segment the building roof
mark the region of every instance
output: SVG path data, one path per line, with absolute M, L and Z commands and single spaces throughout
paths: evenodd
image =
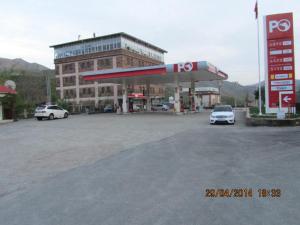
M 0 86 L 0 93 L 3 94 L 15 94 L 18 93 L 14 90 L 6 86 Z
M 79 40 L 75 41 L 69 42 L 64 43 L 50 46 L 51 48 L 55 48 L 67 46 L 71 45 L 78 44 L 85 42 L 91 42 L 96 40 L 100 40 L 112 38 L 121 36 L 143 45 L 147 47 L 151 48 L 158 51 L 162 53 L 167 53 L 167 51 L 149 43 L 135 37 L 123 32 L 119 32 L 121 33 L 116 33 L 103 36 L 96 37 L 84 39 Z

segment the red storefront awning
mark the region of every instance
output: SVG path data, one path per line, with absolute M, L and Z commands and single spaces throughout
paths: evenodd
M 15 94 L 18 93 L 14 90 L 6 86 L 0 86 L 0 94 Z

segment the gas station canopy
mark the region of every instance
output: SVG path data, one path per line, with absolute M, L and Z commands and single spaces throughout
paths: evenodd
M 191 62 L 172 64 L 132 68 L 119 68 L 115 69 L 101 70 L 90 72 L 84 72 L 79 75 L 83 76 L 84 80 L 96 80 L 100 81 L 103 80 L 103 82 L 121 84 L 124 80 L 128 84 L 144 84 L 148 82 L 152 84 L 174 83 L 174 78 L 178 79 L 178 82 L 201 81 L 226 80 L 229 76 L 223 72 L 216 67 L 209 63 L 205 61 L 200 61 L 198 62 Z

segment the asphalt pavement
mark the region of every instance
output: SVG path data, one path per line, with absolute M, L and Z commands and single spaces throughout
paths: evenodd
M 275 128 L 265 127 L 246 127 L 243 122 L 243 113 L 238 113 L 238 123 L 234 126 L 223 125 L 209 126 L 206 115 L 190 115 L 179 117 L 167 115 L 138 115 L 116 120 L 120 128 L 129 121 L 135 121 L 133 132 L 140 132 L 141 136 L 149 134 L 149 139 L 138 140 L 138 133 L 133 141 L 137 140 L 135 145 L 116 145 L 114 154 L 107 154 L 94 160 L 84 160 L 84 164 L 76 163 L 69 167 L 63 167 L 63 158 L 57 157 L 60 161 L 57 165 L 60 169 L 53 168 L 54 174 L 49 166 L 45 171 L 41 166 L 50 164 L 39 163 L 35 166 L 50 174 L 39 173 L 29 169 L 26 176 L 19 171 L 15 173 L 24 179 L 32 176 L 37 178 L 23 186 L 18 183 L 10 187 L 10 179 L 15 182 L 14 175 L 8 176 L 6 170 L 0 171 L 5 177 L 4 187 L 11 191 L 3 194 L 0 198 L 0 224 L 11 225 L 92 225 L 96 224 L 111 225 L 153 225 L 247 224 L 299 224 L 300 198 L 300 127 Z M 220 191 L 220 189 L 231 191 L 242 190 L 252 191 L 252 196 L 239 195 L 235 196 L 227 194 L 223 197 L 211 195 L 213 190 Z M 276 194 L 265 197 L 259 195 L 263 189 L 280 191 L 280 195 Z M 156 121 L 160 123 L 165 135 L 155 136 Z M 47 121 L 41 125 L 36 121 L 28 121 L 27 125 L 55 127 Z M 103 118 L 99 115 L 95 117 L 77 117 L 89 124 L 90 118 Z M 82 147 L 84 140 L 80 138 L 79 149 L 90 153 Z M 134 137 L 130 130 L 122 136 Z M 9 189 L 17 184 L 20 189 Z M 106 120 L 117 117 L 107 115 Z M 32 139 L 35 144 L 39 146 L 38 140 Z M 97 155 L 94 150 L 90 157 Z M 6 129 L 14 129 L 15 124 Z M 86 123 L 79 127 L 84 128 Z M 70 123 L 67 119 L 64 123 Z M 144 135 L 143 129 L 147 130 Z

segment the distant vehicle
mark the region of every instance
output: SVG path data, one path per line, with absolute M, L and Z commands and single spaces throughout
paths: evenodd
M 235 122 L 235 115 L 234 111 L 230 105 L 217 105 L 219 106 L 215 106 L 210 115 L 210 124 L 223 123 L 234 124 Z
M 139 104 L 133 104 L 133 111 L 138 112 L 142 110 L 143 108 L 143 106 Z
M 106 105 L 104 108 L 104 113 L 112 113 L 113 112 L 113 108 L 112 105 Z
M 162 104 L 168 106 L 168 110 L 173 109 L 174 109 L 174 103 L 166 102 Z
M 56 105 L 41 105 L 36 108 L 34 116 L 38 119 L 36 120 L 41 120 L 44 118 L 48 118 L 46 119 L 52 120 L 56 118 L 68 118 L 69 114 L 70 113 L 66 110 Z
M 156 105 L 152 105 L 151 108 L 152 111 L 168 111 L 170 108 L 168 104 L 154 104 Z
M 163 105 L 161 104 L 155 104 L 151 106 L 151 110 L 154 111 L 162 111 L 163 109 Z
M 168 104 L 163 104 L 162 107 L 163 112 L 164 111 L 168 111 L 170 108 Z

